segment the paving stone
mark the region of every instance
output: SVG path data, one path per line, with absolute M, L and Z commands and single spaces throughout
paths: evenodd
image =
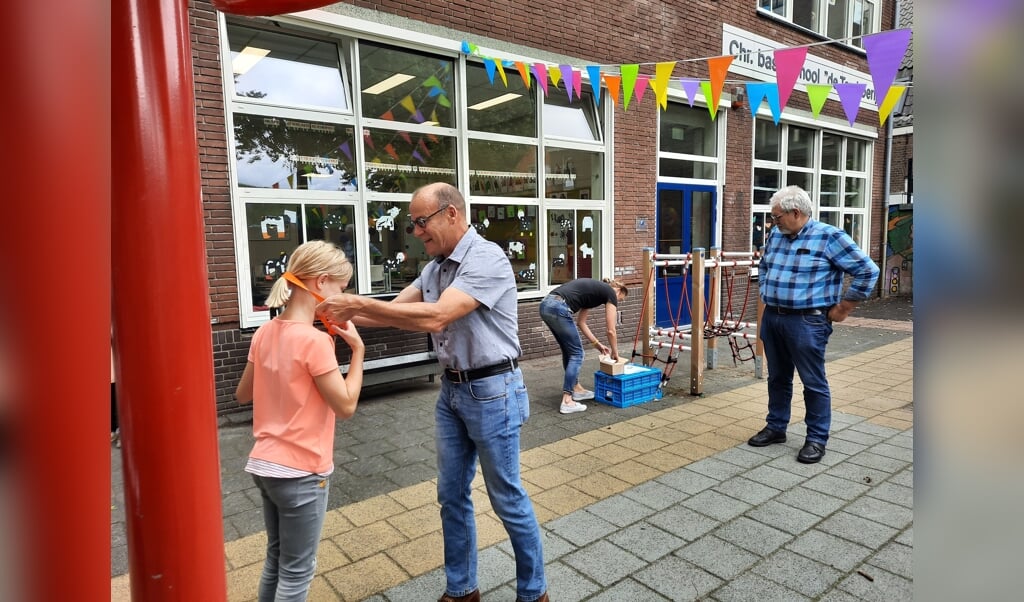
M 813 599 L 829 589 L 843 577 L 842 573 L 819 562 L 814 561 L 787 550 L 783 549 L 777 551 L 756 565 L 752 571 L 765 577 L 774 582 L 796 591 Z
M 877 486 L 890 476 L 890 474 L 867 467 L 847 462 L 843 463 L 828 469 L 824 474 L 830 475 L 842 478 L 871 487 Z
M 792 438 L 787 433 L 788 440 L 786 444 L 776 444 L 760 447 L 755 447 L 747 445 L 743 447 L 744 450 L 771 458 L 775 458 L 784 455 L 790 455 L 795 453 L 796 448 Z
M 657 602 L 669 599 L 661 595 L 646 587 L 642 584 L 632 579 L 626 579 L 604 590 L 596 596 L 588 599 L 588 602 L 613 602 L 634 601 Z
M 624 492 L 623 496 L 636 501 L 644 505 L 659 511 L 679 503 L 691 495 L 662 483 L 652 480 Z
M 647 562 L 618 546 L 604 540 L 599 540 L 563 557 L 562 561 L 601 585 L 608 586 L 628 576 L 634 572 L 646 566 Z
M 903 433 L 888 440 L 888 443 L 900 447 L 908 448 L 913 450 L 913 438 L 912 434 Z
M 742 474 L 743 477 L 777 489 L 785 490 L 795 486 L 806 480 L 804 476 L 798 475 L 788 471 L 766 465 L 762 465 L 755 468 Z
M 913 547 L 913 527 L 911 527 L 902 532 L 894 541 L 908 546 Z
M 507 582 L 516 578 L 516 567 L 514 559 L 511 555 L 504 553 L 498 546 L 492 546 L 478 552 L 478 567 L 477 574 L 480 591 L 489 591 L 498 587 Z
M 877 553 L 868 559 L 867 563 L 872 566 L 881 568 L 891 573 L 913 580 L 914 574 L 914 558 L 912 547 L 898 543 L 890 543 L 884 547 Z
M 913 467 L 911 467 L 898 473 L 891 477 L 888 482 L 912 488 L 914 487 Z
M 882 500 L 865 496 L 856 500 L 844 508 L 844 511 L 899 530 L 903 529 L 913 522 L 913 510 Z
M 850 455 L 858 453 L 868 448 L 868 445 L 834 437 L 830 437 L 827 447 L 827 451 L 826 458 L 833 452 L 837 452 L 846 455 Z
M 655 479 L 655 481 L 689 494 L 694 494 L 709 488 L 717 484 L 718 480 L 685 468 L 682 468 L 669 473 Z
M 775 500 L 784 504 L 795 507 L 822 517 L 830 515 L 847 503 L 847 501 L 801 486 L 782 492 Z
M 908 461 L 888 457 L 873 453 L 869 451 L 865 451 L 850 457 L 849 461 L 852 463 L 862 465 L 892 474 L 896 473 L 903 468 L 907 466 Z
M 869 486 L 826 474 L 820 474 L 808 480 L 804 485 L 804 487 L 832 496 L 847 500 L 851 500 L 863 494 L 871 488 Z
M 841 431 L 833 433 L 829 436 L 830 441 L 834 439 L 839 439 L 867 446 L 875 445 L 885 440 L 885 437 L 856 430 L 852 427 Z
M 654 513 L 655 510 L 626 497 L 619 495 L 615 495 L 591 504 L 586 510 L 611 523 L 620 527 L 634 523 Z
M 686 542 L 682 539 L 671 534 L 647 522 L 641 521 L 606 537 L 611 542 L 650 562 L 662 557 L 682 547 Z
M 446 582 L 443 568 L 431 571 L 414 579 L 410 580 L 383 592 L 383 598 L 374 598 L 391 602 L 418 602 L 424 600 L 435 600 L 444 593 Z
M 684 501 L 682 505 L 720 521 L 727 521 L 747 511 L 752 505 L 742 501 L 712 490 L 707 490 L 695 495 Z
M 867 421 L 863 421 L 849 427 L 849 430 L 871 434 L 882 438 L 887 439 L 897 435 L 901 432 L 894 428 L 878 425 Z
M 870 602 L 889 602 L 912 601 L 914 597 L 913 582 L 902 577 L 868 566 L 864 566 L 859 568 L 872 577 L 874 581 L 870 581 L 858 573 L 853 573 L 841 582 L 838 588 L 851 594 L 860 600 Z
M 647 518 L 648 522 L 688 542 L 692 541 L 717 527 L 721 523 L 682 506 L 676 506 Z
M 721 483 L 712 490 L 724 494 L 752 505 L 761 504 L 779 494 L 779 490 L 743 477 L 739 475 Z
M 750 447 L 745 445 L 731 448 L 713 456 L 715 459 L 738 465 L 749 469 L 768 461 L 764 455 L 750 451 Z
M 616 526 L 601 518 L 584 510 L 580 510 L 551 521 L 546 524 L 547 529 L 577 546 L 584 546 L 615 531 Z
M 775 500 L 771 500 L 748 511 L 747 516 L 754 520 L 782 530 L 793 535 L 799 534 L 812 527 L 820 521 L 821 517 Z
M 833 412 L 831 421 L 832 423 L 832 430 L 836 431 L 847 428 L 850 426 L 865 421 L 864 417 L 846 413 L 838 412 Z
M 901 447 L 887 442 L 872 446 L 869 451 L 876 454 L 887 457 L 902 460 L 908 462 L 912 462 L 914 458 L 914 453 L 912 448 Z
M 759 557 L 733 544 L 712 535 L 708 535 L 699 539 L 676 552 L 676 555 L 723 579 L 728 580 L 732 579 L 757 562 Z
M 809 599 L 794 591 L 786 588 L 763 577 L 752 573 L 745 573 L 714 592 L 715 599 L 724 602 L 797 602 Z
M 849 513 L 844 510 L 822 521 L 816 528 L 820 530 L 866 546 L 873 549 L 878 548 L 898 534 L 896 529 L 881 524 Z
M 699 460 L 688 465 L 686 468 L 697 473 L 710 477 L 718 481 L 722 481 L 738 474 L 744 471 L 745 467 L 711 457 Z
M 767 556 L 786 543 L 793 537 L 787 533 L 744 516 L 742 516 L 714 531 L 716 536 L 749 551 L 762 556 Z
M 843 572 L 848 572 L 858 565 L 870 554 L 871 550 L 862 546 L 816 529 L 814 529 L 799 536 L 793 541 L 786 545 L 786 549 L 790 550 L 808 558 L 825 563 Z
M 574 602 L 582 600 L 600 591 L 601 587 L 581 573 L 569 566 L 560 562 L 545 566 L 545 575 L 548 585 L 549 598 L 562 602 Z M 516 596 L 514 583 L 509 587 L 499 590 L 499 595 L 488 596 L 489 599 L 514 600 Z M 425 600 L 433 600 L 437 598 L 428 598 Z
M 825 471 L 835 462 L 839 462 L 846 459 L 846 455 L 838 455 L 827 453 L 820 463 L 806 464 L 798 462 L 796 458 L 798 452 L 790 456 L 780 457 L 769 462 L 767 466 L 775 468 L 801 476 L 805 478 L 809 478 Z
M 861 602 L 859 598 L 855 597 L 850 594 L 839 589 L 834 589 L 825 595 L 819 598 L 819 602 Z
M 639 571 L 633 575 L 634 579 L 661 594 L 676 602 L 698 600 L 705 596 L 720 585 L 723 581 L 700 568 L 676 556 L 668 556 Z

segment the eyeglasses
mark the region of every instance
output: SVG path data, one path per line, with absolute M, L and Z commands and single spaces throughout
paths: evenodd
M 768 219 L 773 223 L 776 223 L 788 212 L 784 212 L 780 214 L 769 213 Z
M 439 209 L 431 214 L 424 217 L 414 218 L 410 220 L 411 226 L 417 226 L 421 228 L 425 228 L 429 220 L 433 217 L 445 210 L 451 205 L 446 205 L 439 207 Z

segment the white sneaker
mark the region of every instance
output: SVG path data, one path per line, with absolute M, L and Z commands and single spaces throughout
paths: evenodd
M 561 414 L 568 414 L 585 411 L 588 407 L 584 404 L 578 402 L 571 405 L 569 405 L 562 403 L 559 410 Z
M 573 401 L 584 401 L 594 399 L 595 395 L 593 391 L 589 390 L 585 390 L 581 392 L 573 392 L 572 397 Z

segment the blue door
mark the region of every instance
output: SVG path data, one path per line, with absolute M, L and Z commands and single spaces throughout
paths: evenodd
M 716 219 L 716 186 L 706 185 L 659 183 L 657 189 L 656 253 L 688 253 L 695 248 L 703 248 L 707 251 L 718 243 L 714 240 Z M 659 327 L 672 326 L 674 316 L 678 316 L 678 324 L 690 324 L 689 304 L 681 298 L 684 283 L 682 266 L 671 266 L 659 269 L 655 292 L 656 322 Z M 686 281 L 686 291 L 691 290 L 690 281 Z

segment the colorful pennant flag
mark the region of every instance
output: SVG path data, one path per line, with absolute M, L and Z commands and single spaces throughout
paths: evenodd
M 339 150 L 347 157 L 349 161 L 353 161 L 349 140 L 339 146 Z
M 403 108 L 404 108 L 411 114 L 415 113 L 416 109 L 414 101 L 412 96 L 406 96 L 400 103 Z
M 573 83 L 572 87 L 577 97 L 581 99 L 582 97 L 581 93 L 582 83 L 582 72 L 573 70 Z M 571 95 L 570 100 L 571 102 Z
M 395 160 L 398 161 L 399 157 L 392 144 L 388 143 L 384 148 L 385 152 Z
M 820 112 L 823 107 L 832 88 L 832 84 L 807 84 L 806 89 L 808 98 L 812 112 L 815 118 L 819 117 Z
M 531 88 L 530 87 L 530 79 L 528 71 L 526 64 L 520 61 L 515 61 L 514 64 L 516 68 L 520 74 L 523 81 L 527 89 Z
M 700 85 L 700 81 L 695 79 L 681 78 L 679 81 L 686 95 L 690 107 L 692 108 L 695 101 L 696 95 Z
M 880 107 L 887 97 L 889 87 L 894 80 L 910 41 L 911 29 L 900 29 L 882 32 L 864 37 L 862 41 L 874 87 L 876 106 Z
M 808 51 L 808 47 L 795 47 L 774 50 L 774 59 L 780 108 L 784 108 L 799 77 Z
M 733 54 L 714 58 L 708 59 L 708 65 L 710 77 L 711 102 L 715 107 L 716 112 L 718 106 L 722 90 L 728 69 L 734 58 Z
M 716 117 L 718 108 L 718 103 L 708 101 L 712 96 L 712 83 L 705 81 L 701 81 L 700 86 L 704 96 L 712 121 L 714 121 Z
M 638 102 L 641 102 L 652 77 L 650 75 L 638 74 L 636 78 L 635 93 Z
M 545 96 L 548 96 L 548 80 L 546 67 L 543 63 L 537 62 L 532 65 L 531 70 L 541 87 Z
M 756 117 L 757 111 L 764 100 L 767 100 L 775 124 L 778 125 L 781 117 L 781 105 L 779 96 L 780 92 L 777 84 L 769 82 L 747 82 L 746 87 L 749 105 L 752 116 Z
M 561 72 L 557 66 L 552 65 L 547 67 L 547 74 L 550 80 L 552 85 L 557 88 L 558 84 L 562 77 Z
M 599 106 L 601 97 L 600 90 L 601 75 L 599 66 L 593 65 L 588 65 L 586 68 L 591 85 L 594 97 L 597 104 Z
M 672 72 L 675 68 L 676 62 L 665 62 L 657 63 L 653 88 L 655 92 L 657 101 L 663 110 L 667 110 L 668 94 L 668 85 Z
M 842 106 L 851 126 L 854 124 L 859 110 L 859 105 L 867 86 L 865 83 L 837 83 L 833 86 L 839 95 Z
M 633 93 L 638 73 L 639 64 L 625 64 L 621 66 L 621 74 L 623 89 L 623 103 L 624 111 L 628 109 Z
M 571 65 L 563 64 L 558 66 L 562 78 L 566 82 L 565 87 L 570 102 L 572 102 L 574 92 L 577 92 L 574 85 L 574 71 Z
M 606 86 L 608 89 L 610 98 L 612 102 L 613 106 L 615 106 L 618 97 L 621 80 L 621 76 L 607 74 L 603 74 L 603 78 Z
M 488 58 L 483 59 L 486 72 L 488 76 L 490 84 L 494 85 L 494 78 L 496 70 L 496 64 L 494 59 Z
M 906 86 L 902 85 L 891 85 L 888 90 L 887 95 L 879 110 L 880 125 L 883 125 L 894 109 L 897 103 L 906 90 Z

